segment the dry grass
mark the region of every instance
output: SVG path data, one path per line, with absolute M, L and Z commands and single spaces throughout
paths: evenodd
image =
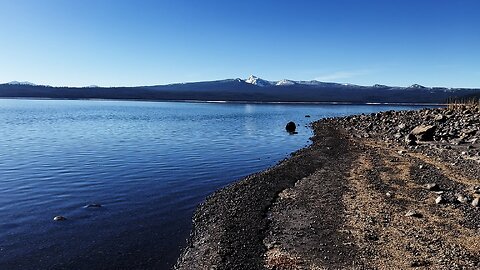
M 448 109 L 455 110 L 472 109 L 480 109 L 480 98 L 470 98 L 466 99 L 453 99 L 448 101 Z

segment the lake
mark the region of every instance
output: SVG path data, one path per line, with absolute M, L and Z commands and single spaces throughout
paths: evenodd
M 312 121 L 320 118 L 398 109 L 414 109 L 419 107 L 367 105 L 288 105 L 113 101 L 27 100 L 0 99 L 0 223 L 0 269 L 170 269 L 185 245 L 191 226 L 191 218 L 196 206 L 207 196 L 216 190 L 242 177 L 267 168 L 287 157 L 292 152 L 309 144 L 312 131 L 306 126 Z M 290 135 L 283 129 L 289 120 L 298 123 L 298 134 Z M 53 221 L 53 216 L 63 215 L 68 219 L 61 222 Z M 102 204 L 101 208 L 84 208 L 89 204 Z

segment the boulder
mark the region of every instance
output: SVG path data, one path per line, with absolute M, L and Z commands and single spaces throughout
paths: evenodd
M 292 122 L 287 123 L 286 127 L 285 128 L 287 132 L 294 133 L 296 130 L 296 125 L 295 123 L 291 121 Z
M 416 137 L 412 134 L 408 134 L 405 138 L 405 143 L 410 146 L 412 146 L 417 145 L 416 141 Z
M 438 122 L 445 122 L 446 119 L 444 115 L 440 114 L 439 114 L 435 116 L 434 120 Z
M 412 130 L 410 134 L 411 134 L 416 137 L 417 140 L 420 141 L 432 141 L 435 131 L 436 127 L 432 125 L 419 125 Z

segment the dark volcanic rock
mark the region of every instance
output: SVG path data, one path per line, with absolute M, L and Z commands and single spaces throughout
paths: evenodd
M 416 139 L 417 141 L 416 136 L 412 135 L 414 134 L 409 133 L 405 138 L 405 142 L 407 145 L 412 146 L 417 145 L 416 141 Z
M 432 125 L 422 125 L 415 127 L 410 133 L 416 137 L 418 141 L 432 141 L 434 136 L 434 134 L 436 127 Z
M 296 124 L 293 122 L 289 122 L 288 124 L 287 122 L 286 128 L 285 126 L 286 131 L 292 133 L 296 131 Z

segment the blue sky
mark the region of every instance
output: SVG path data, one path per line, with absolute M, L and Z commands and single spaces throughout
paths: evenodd
M 244 78 L 252 74 L 271 80 L 283 79 L 306 80 L 312 79 L 368 85 L 376 83 L 404 86 L 416 83 L 431 86 L 464 87 L 480 87 L 480 0 L 385 0 L 285 1 L 281 0 L 261 1 L 184 0 L 158 1 L 85 0 L 79 1 L 49 0 L 0 0 L 0 82 L 23 80 L 41 84 L 80 86 L 92 85 L 115 86 L 151 85 L 178 82 L 211 80 L 229 78 Z

